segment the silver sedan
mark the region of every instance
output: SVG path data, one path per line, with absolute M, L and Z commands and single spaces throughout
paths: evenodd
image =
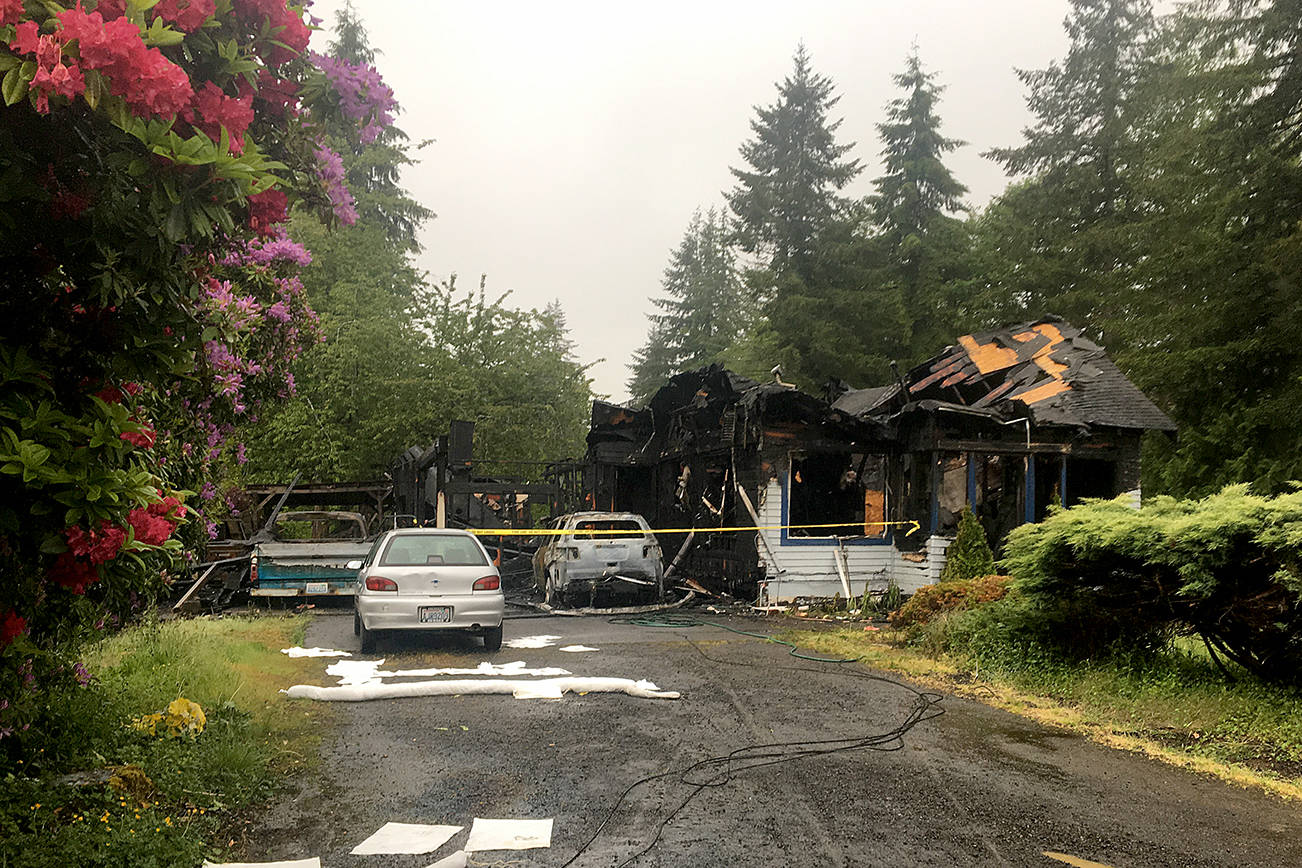
M 501 647 L 504 604 L 500 575 L 481 543 L 472 535 L 462 530 L 413 528 L 388 531 L 377 539 L 364 561 L 351 561 L 348 566 L 358 570 L 354 627 L 364 653 L 373 653 L 378 631 L 435 631 L 458 630 L 482 636 L 486 650 L 497 651 Z

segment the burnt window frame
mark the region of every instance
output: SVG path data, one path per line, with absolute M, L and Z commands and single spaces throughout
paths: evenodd
M 781 525 L 779 544 L 783 546 L 811 546 L 834 547 L 842 545 L 849 546 L 889 546 L 894 544 L 894 525 L 888 524 L 883 535 L 875 537 L 859 536 L 793 536 L 789 533 L 792 485 L 796 461 L 805 459 L 811 454 L 844 454 L 848 457 L 854 454 L 877 456 L 883 460 L 883 489 L 886 501 L 884 511 L 885 521 L 891 522 L 890 513 L 894 499 L 891 489 L 890 469 L 893 456 L 890 452 L 865 451 L 861 453 L 848 451 L 841 453 L 831 450 L 792 450 L 787 453 L 786 470 L 778 476 L 781 495 L 780 509 Z

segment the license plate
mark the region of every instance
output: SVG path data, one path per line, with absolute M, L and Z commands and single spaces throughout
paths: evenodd
M 305 593 L 309 595 L 320 594 L 328 594 L 329 590 L 329 586 L 328 582 L 307 582 L 305 585 Z
M 428 606 L 426 607 L 419 607 L 419 621 L 422 623 L 447 623 L 452 621 L 453 607 L 449 606 Z

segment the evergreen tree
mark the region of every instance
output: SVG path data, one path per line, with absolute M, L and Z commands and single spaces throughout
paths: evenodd
M 1064 24 L 1071 41 L 1066 59 L 1041 70 L 1019 70 L 1019 77 L 1030 88 L 1026 103 L 1036 118 L 1018 147 L 994 149 L 987 153 L 1013 175 L 1030 175 L 1037 190 L 1025 185 L 999 206 L 1014 213 L 1016 225 L 1034 227 L 1031 236 L 1002 237 L 1003 223 L 987 222 L 982 227 L 994 234 L 984 242 L 1001 250 L 1000 258 L 1007 267 L 994 275 L 995 292 L 1015 301 L 1029 317 L 1052 311 L 1105 335 L 1113 349 L 1121 349 L 1137 330 L 1125 327 L 1140 300 L 1129 293 L 1128 266 L 1135 261 L 1123 225 L 1140 207 L 1127 183 L 1128 170 L 1138 157 L 1132 129 L 1142 120 L 1133 99 L 1146 69 L 1146 51 L 1155 29 L 1150 0 L 1071 0 L 1071 10 Z
M 885 173 L 875 180 L 876 194 L 870 202 L 884 266 L 878 277 L 880 283 L 896 287 L 911 316 L 909 361 L 917 361 L 936 352 L 970 324 L 961 303 L 970 268 L 968 231 L 965 223 L 954 215 L 967 210 L 962 199 L 967 190 L 944 165 L 943 158 L 966 143 L 942 136 L 936 107 L 942 88 L 934 83 L 934 74 L 925 72 L 915 47 L 907 59 L 905 71 L 893 77 L 903 94 L 887 104 L 887 121 L 876 125 L 882 140 Z
M 635 398 L 646 399 L 669 375 L 715 362 L 740 332 L 743 324 L 743 295 L 734 255 L 729 243 L 729 221 L 725 215 L 711 209 L 703 215 L 699 210 L 694 213 L 679 245 L 672 253 L 662 281 L 663 296 L 652 300 L 661 313 L 652 315 L 652 329 L 647 342 L 636 354 L 628 387 Z
M 336 14 L 334 29 L 335 37 L 329 44 L 329 53 L 333 57 L 362 65 L 371 65 L 375 63 L 376 52 L 370 44 L 365 28 L 350 0 L 346 1 Z
M 814 241 L 822 227 L 841 210 L 837 193 L 862 171 L 857 159 L 843 159 L 855 143 L 838 144 L 834 136 L 842 121 L 829 119 L 829 114 L 839 100 L 830 79 L 814 72 L 803 43 L 795 52 L 793 72 L 778 86 L 778 100 L 768 107 L 755 107 L 757 117 L 750 122 L 754 137 L 739 148 L 746 167 L 730 169 L 739 184 L 726 196 L 737 221 L 737 241 L 742 250 L 762 257 L 774 275 L 791 271 L 805 278 L 812 263 Z
M 970 507 L 963 506 L 955 538 L 946 551 L 946 562 L 939 578 L 941 582 L 975 579 L 994 574 L 996 570 L 995 560 L 983 529 Z
M 782 362 L 787 380 L 817 395 L 832 376 L 857 386 L 878 385 L 890 382 L 890 363 L 907 355 L 912 312 L 905 306 L 899 286 L 881 279 L 883 264 L 878 245 L 868 231 L 869 221 L 861 206 L 825 226 L 816 243 L 806 278 L 791 272 L 779 277 L 773 301 L 768 305 L 768 317 L 780 351 L 770 363 Z
M 434 217 L 434 213 L 410 197 L 401 184 L 401 174 L 405 167 L 415 164 L 407 134 L 395 125 L 384 128 L 373 140 L 358 137 L 346 114 L 341 114 L 338 124 L 325 126 L 322 142 L 343 156 L 348 188 L 357 200 L 357 212 L 368 223 L 382 226 L 390 243 L 407 252 L 419 253 L 421 249 L 417 236 L 423 224 Z M 349 2 L 337 12 L 333 29 L 335 37 L 329 45 L 329 57 L 374 72 L 375 50 L 370 46 L 364 24 Z M 390 111 L 397 113 L 400 107 L 393 101 Z

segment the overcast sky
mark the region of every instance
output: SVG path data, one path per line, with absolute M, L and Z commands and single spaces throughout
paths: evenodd
M 398 123 L 413 140 L 434 139 L 403 179 L 414 196 L 439 215 L 424 229 L 421 265 L 437 280 L 455 272 L 465 287 L 487 274 L 489 291 L 511 290 L 514 305 L 539 308 L 557 298 L 564 308 L 580 360 L 590 363 L 596 391 L 622 401 L 630 354 L 645 340 L 651 296 L 658 294 L 662 272 L 694 209 L 720 205 L 757 104 L 771 104 L 798 42 L 806 43 L 815 70 L 833 79 L 841 98 L 833 116 L 845 119 L 838 134 L 868 167 L 850 192 L 866 195 L 880 167 L 875 126 L 896 91 L 891 80 L 916 40 L 925 66 L 947 87 L 939 110 L 946 134 L 971 143 L 950 157 L 949 166 L 970 189 L 969 203 L 982 206 L 1007 183 L 999 168 L 978 155 L 989 147 L 1015 144 L 1029 118 L 1014 67 L 1039 68 L 1064 54 L 1066 0 L 802 0 L 798 2 L 558 2 L 447 2 L 443 0 L 353 0 L 380 55 L 376 64 L 404 108 Z M 312 11 L 330 24 L 342 0 L 318 0 Z M 318 33 L 313 47 L 324 51 L 327 33 Z

